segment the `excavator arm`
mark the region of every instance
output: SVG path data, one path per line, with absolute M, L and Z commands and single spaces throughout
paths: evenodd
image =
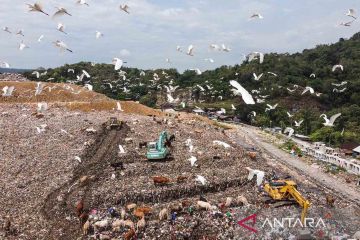
M 304 225 L 305 216 L 306 218 L 307 211 L 310 206 L 310 202 L 303 197 L 297 190 L 294 186 L 290 186 L 288 189 L 290 195 L 296 200 L 299 205 L 303 208 L 301 216 L 301 221 Z

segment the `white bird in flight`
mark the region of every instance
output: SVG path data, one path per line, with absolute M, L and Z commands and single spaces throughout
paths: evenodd
M 10 64 L 6 62 L 1 62 L 0 60 L 0 67 L 5 68 L 10 68 Z
M 251 53 L 246 56 L 248 60 L 248 62 L 250 62 L 254 60 L 259 58 L 259 62 L 260 64 L 263 63 L 264 59 L 264 54 L 260 52 L 253 52 Z
M 343 65 L 337 64 L 338 65 L 334 65 L 332 68 L 332 72 L 334 72 L 338 69 L 341 69 L 342 72 L 344 69 Z
M 186 54 L 190 56 L 194 56 L 193 53 L 194 46 L 193 45 L 189 45 L 188 50 Z
M 248 168 L 250 167 L 246 167 L 246 168 L 249 172 L 248 179 L 249 181 L 252 180 L 255 175 L 256 175 L 257 179 L 256 184 L 257 182 L 257 186 L 260 186 L 262 182 L 265 175 L 265 172 L 259 170 Z
M 32 75 L 36 75 L 36 78 L 39 78 L 40 77 L 40 73 L 38 71 L 34 71 L 33 70 Z
M 311 73 L 313 74 L 310 74 L 310 78 L 316 78 L 316 77 L 315 73 Z
M 113 64 L 115 65 L 115 69 L 116 71 L 120 69 L 121 69 L 122 65 L 123 65 L 123 61 L 121 59 L 117 58 L 113 58 Z
M 196 69 L 191 69 L 189 70 L 195 71 L 197 75 L 201 75 L 202 73 L 202 71 L 198 68 L 194 68 Z
M 259 13 L 253 13 L 250 17 L 250 19 L 263 19 L 263 16 Z
M 70 52 L 74 52 L 71 50 L 70 50 L 64 42 L 58 40 L 55 42 L 53 42 L 55 46 L 59 48 L 60 50 L 60 52 L 64 52 L 65 50 Z
M 57 28 L 57 30 L 64 33 L 64 34 L 68 34 L 65 32 L 65 25 L 61 23 L 58 23 Z
M 77 4 L 81 5 L 85 5 L 89 6 L 89 4 L 85 1 L 87 0 L 78 0 L 77 3 Z
M 334 125 L 335 120 L 340 116 L 341 116 L 341 113 L 338 113 L 330 117 L 330 119 L 328 119 L 326 114 L 321 114 L 320 117 L 324 117 L 323 118 L 325 121 L 326 122 L 322 124 L 325 126 L 333 127 Z
M 355 15 L 356 15 L 356 11 L 353 9 L 349 9 L 347 13 L 346 12 L 346 16 L 353 17 L 351 18 L 357 19 Z
M 255 72 L 254 74 L 253 72 L 254 80 L 259 81 L 260 79 L 263 75 L 263 73 L 261 73 L 258 77 Z
M 65 8 L 61 7 L 56 7 L 57 11 L 54 13 L 53 18 L 58 17 L 56 16 L 61 16 L 65 15 L 72 16 Z
M 96 39 L 100 39 L 99 38 L 104 36 L 101 32 L 97 31 L 96 30 L 96 34 L 95 32 Z
M 232 50 L 224 44 L 222 44 L 221 47 L 222 51 L 229 52 Z
M 48 14 L 47 13 L 43 11 L 43 8 L 41 4 L 37 2 L 33 4 L 27 4 L 29 8 L 29 11 L 32 12 L 39 12 L 44 14 L 48 16 L 50 15 Z
M 25 36 L 22 29 L 20 30 L 16 33 L 16 35 L 20 35 L 24 37 Z
M 211 63 L 214 63 L 214 60 L 211 58 L 205 58 L 204 60 Z
M 11 32 L 9 28 L 10 27 L 5 27 L 4 26 L 3 31 L 7 32 L 11 34 Z
M 29 48 L 22 40 L 21 43 L 19 45 L 19 50 L 21 51 L 25 49 L 25 48 Z
M 311 94 L 314 94 L 315 91 L 314 90 L 312 87 L 306 86 L 301 95 L 303 95 L 307 92 L 310 91 Z
M 120 5 L 120 9 L 128 14 L 130 14 L 129 11 L 129 6 L 125 4 L 126 5 Z
M 291 118 L 295 115 L 289 114 L 291 113 L 287 112 L 288 117 Z
M 255 102 L 253 98 L 249 92 L 244 88 L 236 81 L 231 79 L 230 84 L 235 88 L 234 91 L 236 94 L 240 94 L 242 98 L 246 104 L 255 104 Z
M 289 127 L 287 127 L 284 131 L 284 133 L 288 133 L 288 137 L 290 138 L 294 133 L 294 129 Z
M 299 122 L 295 121 L 293 122 L 295 122 L 295 126 L 298 127 L 300 127 L 304 120 L 300 120 Z
M 44 37 L 44 35 L 42 35 L 38 38 L 38 42 L 41 42 Z
M 236 110 L 236 106 L 235 108 L 234 104 L 231 104 L 231 106 L 232 110 Z
M 265 112 L 273 110 L 275 110 L 278 105 L 278 103 L 274 105 L 273 106 L 269 104 L 265 104 L 269 107 L 265 109 Z

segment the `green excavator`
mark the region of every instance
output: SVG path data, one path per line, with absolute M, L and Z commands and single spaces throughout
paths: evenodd
M 149 142 L 147 148 L 147 152 L 146 156 L 148 160 L 159 160 L 166 159 L 170 153 L 169 149 L 166 145 L 166 144 L 168 140 L 168 136 L 166 131 L 162 131 L 164 132 L 161 132 L 160 136 L 157 142 Z

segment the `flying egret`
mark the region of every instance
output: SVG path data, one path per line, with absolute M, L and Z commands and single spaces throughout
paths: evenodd
M 314 94 L 315 91 L 314 90 L 312 87 L 306 86 L 301 95 L 303 95 L 307 92 L 310 91 L 311 94 Z
M 258 77 L 255 72 L 254 74 L 253 72 L 254 79 L 255 81 L 259 81 L 260 79 L 263 75 L 263 73 L 261 73 Z
M 194 56 L 193 53 L 194 46 L 193 45 L 189 45 L 188 50 L 186 54 L 190 56 Z
M 342 72 L 344 69 L 343 65 L 337 64 L 338 65 L 334 65 L 332 68 L 332 72 L 334 72 L 338 69 L 340 69 Z
M 113 64 L 115 65 L 115 69 L 116 71 L 120 69 L 122 67 L 123 63 L 123 61 L 121 59 L 117 58 L 113 58 Z
M 295 115 L 289 114 L 291 113 L 287 112 L 288 117 L 291 118 Z
M 235 86 L 234 93 L 239 94 L 241 94 L 242 99 L 243 99 L 246 104 L 255 104 L 255 102 L 253 98 L 249 92 L 244 88 L 236 81 L 235 80 L 231 80 L 230 83 L 234 88 Z
M 19 45 L 19 50 L 21 51 L 25 49 L 25 48 L 29 48 L 22 40 L 21 43 Z
M 89 4 L 85 1 L 87 0 L 77 0 L 77 4 L 81 5 L 85 5 L 89 6 Z
M 58 10 L 54 13 L 53 18 L 54 18 L 58 16 L 60 16 L 67 15 L 72 16 L 65 8 L 61 7 L 54 7 Z
M 250 17 L 249 19 L 263 19 L 264 17 L 259 13 L 253 13 Z
M 253 52 L 249 54 L 245 57 L 249 60 L 247 61 L 250 62 L 254 60 L 259 58 L 259 62 L 260 64 L 263 63 L 264 59 L 264 54 L 260 52 Z
M 38 42 L 42 42 L 42 40 L 44 37 L 44 35 L 42 35 L 38 38 Z
M 34 71 L 33 70 L 32 75 L 36 75 L 36 78 L 39 78 L 40 77 L 40 73 L 38 71 Z
M 288 137 L 290 138 L 294 133 L 294 129 L 289 127 L 287 127 L 284 131 L 284 133 L 288 133 Z
M 10 68 L 10 64 L 6 62 L 1 62 L 0 60 L 0 67 L 5 68 Z
M 214 60 L 211 58 L 205 58 L 204 60 L 211 63 L 214 63 Z
M 16 34 L 16 35 L 20 35 L 24 37 L 25 36 L 23 32 L 23 30 L 19 30 Z
M 74 52 L 71 50 L 70 50 L 64 42 L 58 40 L 55 42 L 53 42 L 56 48 L 57 46 L 60 50 L 60 52 L 64 52 L 65 50 L 70 52 Z
M 235 108 L 234 104 L 231 104 L 231 106 L 232 110 L 236 110 L 236 106 Z
M 353 17 L 351 18 L 357 19 L 355 15 L 356 15 L 356 11 L 353 9 L 349 9 L 347 13 L 346 12 L 346 16 Z
M 57 28 L 57 30 L 64 33 L 64 34 L 68 34 L 65 32 L 65 25 L 61 23 L 58 23 Z
M 102 33 L 98 31 L 95 32 L 96 39 L 100 39 L 99 38 L 104 36 L 103 33 Z
M 5 27 L 4 26 L 3 31 L 7 32 L 11 34 L 11 32 L 9 28 L 10 27 Z
M 300 120 L 299 122 L 295 121 L 294 122 L 296 127 L 300 127 L 304 120 Z
M 195 71 L 197 75 L 201 75 L 202 73 L 200 69 L 198 68 L 194 68 L 196 69 L 191 69 L 189 70 Z
M 330 119 L 328 119 L 326 114 L 321 114 L 320 117 L 324 117 L 323 118 L 325 121 L 326 122 L 322 124 L 325 126 L 333 127 L 334 125 L 335 120 L 340 116 L 341 116 L 341 113 L 338 113 L 330 117 Z
M 43 8 L 41 4 L 37 2 L 33 4 L 27 4 L 29 8 L 29 11 L 32 12 L 39 12 L 44 14 L 48 16 L 50 15 L 48 14 L 47 13 L 43 11 Z
M 269 104 L 265 104 L 269 107 L 265 109 L 265 112 L 273 110 L 275 110 L 278 105 L 278 103 L 274 105 L 273 106 Z
M 315 72 L 314 74 L 313 72 L 310 76 L 310 78 L 316 78 Z
M 252 180 L 255 175 L 256 175 L 257 179 L 256 184 L 257 182 L 257 186 L 260 186 L 263 180 L 265 173 L 265 172 L 259 170 L 248 168 L 250 167 L 246 167 L 247 170 L 249 171 L 248 180 Z
M 224 44 L 221 45 L 221 50 L 225 52 L 229 52 L 232 50 Z
M 128 14 L 130 14 L 129 11 L 129 6 L 125 4 L 126 5 L 120 5 L 120 9 Z

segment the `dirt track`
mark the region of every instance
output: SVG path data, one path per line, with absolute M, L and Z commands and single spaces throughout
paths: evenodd
M 91 201 L 91 192 L 93 189 L 93 185 L 98 181 L 99 177 L 103 174 L 102 169 L 104 169 L 113 161 L 117 159 L 117 151 L 118 145 L 122 143 L 129 129 L 127 125 L 124 124 L 120 130 L 107 130 L 104 128 L 97 135 L 95 142 L 88 150 L 85 155 L 81 157 L 83 163 L 74 172 L 72 179 L 48 195 L 44 203 L 42 211 L 45 217 L 49 221 L 50 229 L 48 239 L 60 239 L 57 237 L 61 235 L 61 239 L 74 239 L 74 237 L 80 234 L 80 226 L 75 225 L 70 222 L 65 220 L 69 213 L 74 212 L 74 201 L 71 200 L 79 194 L 82 196 L 78 200 L 83 199 L 86 207 L 91 203 L 91 205 L 96 205 L 97 203 Z M 92 180 L 85 184 L 80 184 L 79 179 L 83 176 L 92 176 Z M 57 231 L 62 230 L 62 229 L 67 230 L 62 234 Z M 58 200 L 58 196 L 62 196 L 61 202 Z

